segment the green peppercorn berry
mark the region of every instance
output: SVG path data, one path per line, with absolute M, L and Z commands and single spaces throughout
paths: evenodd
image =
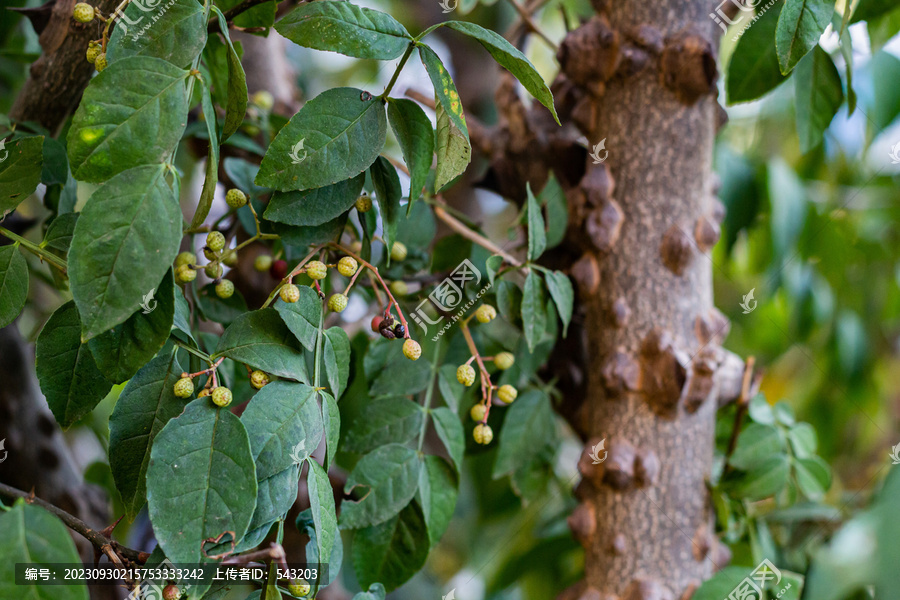
M 298 301 L 300 297 L 299 289 L 296 285 L 292 284 L 287 284 L 280 289 L 279 294 L 282 300 L 287 303 L 294 303 Z
M 406 246 L 401 242 L 394 242 L 392 246 L 390 251 L 391 259 L 397 261 L 402 261 L 406 258 L 408 254 L 408 250 Z
M 476 443 L 483 445 L 489 445 L 493 438 L 493 432 L 490 426 L 480 423 L 474 428 L 473 437 Z
M 217 259 L 219 255 L 219 253 L 207 247 L 203 247 L 203 253 L 205 257 L 208 261 L 213 261 Z
M 208 235 L 206 239 L 206 246 L 213 251 L 217 252 L 221 250 L 225 247 L 226 241 L 225 236 L 221 232 L 217 231 L 211 231 Z
M 361 194 L 357 199 L 355 204 L 357 211 L 361 213 L 365 213 L 371 210 L 373 205 L 370 197 L 365 194 Z
M 332 295 L 329 299 L 328 303 L 328 307 L 331 311 L 339 313 L 343 311 L 347 307 L 348 303 L 348 298 L 343 294 L 337 293 Z
M 222 261 L 226 266 L 233 267 L 237 264 L 238 259 L 237 252 L 232 249 L 225 252 L 223 256 Z
M 480 403 L 473 406 L 470 410 L 470 416 L 474 421 L 478 422 L 483 421 L 485 416 L 487 413 L 487 409 L 485 405 Z
M 216 280 L 222 277 L 223 271 L 221 264 L 213 262 L 206 265 L 204 270 L 206 275 L 211 279 Z
M 358 263 L 353 257 L 345 256 L 338 261 L 338 270 L 340 274 L 346 277 L 352 277 L 358 269 Z
M 306 264 L 306 272 L 309 277 L 314 280 L 321 280 L 325 278 L 327 274 L 327 266 L 320 261 L 314 260 Z
M 105 53 L 101 53 L 94 59 L 94 65 L 97 72 L 101 72 L 108 66 L 106 55 Z
M 478 307 L 475 314 L 477 320 L 481 323 L 488 323 L 493 320 L 496 316 L 496 309 L 490 305 L 485 304 Z
M 298 597 L 304 597 L 309 594 L 311 589 L 310 585 L 306 581 L 302 579 L 298 579 L 290 583 L 287 588 L 291 595 Z
M 196 279 L 197 273 L 190 265 L 185 264 L 180 266 L 175 269 L 175 274 L 176 278 L 179 283 L 188 283 Z
M 268 375 L 264 372 L 260 370 L 254 370 L 250 376 L 250 380 L 251 386 L 258 390 L 270 383 L 270 379 Z
M 494 358 L 494 363 L 498 369 L 503 370 L 509 369 L 515 362 L 515 358 L 513 354 L 509 352 L 502 352 L 497 354 Z
M 262 110 L 268 112 L 274 107 L 274 98 L 272 94 L 265 90 L 260 90 L 252 94 L 251 99 L 252 103 Z
M 95 19 L 95 10 L 93 6 L 84 2 L 80 2 L 75 4 L 73 11 L 73 18 L 80 23 L 89 23 Z
M 464 364 L 459 366 L 456 373 L 457 379 L 460 383 L 468 387 L 474 383 L 476 374 L 474 368 L 470 365 Z
M 221 386 L 215 388 L 212 393 L 212 399 L 213 403 L 220 407 L 226 407 L 231 403 L 233 398 L 231 390 L 226 387 Z
M 406 296 L 409 292 L 407 284 L 401 280 L 392 281 L 389 287 L 392 294 L 396 296 Z
M 230 298 L 233 294 L 235 289 L 233 282 L 227 279 L 223 279 L 217 283 L 215 287 L 215 291 L 217 296 L 222 299 L 226 299 Z
M 498 393 L 498 397 L 503 403 L 509 404 L 515 401 L 518 393 L 515 387 L 511 385 L 507 384 L 499 387 Z
M 184 265 L 192 265 L 196 264 L 197 258 L 195 254 L 189 251 L 185 251 L 178 254 L 174 262 L 175 269 Z
M 226 202 L 231 209 L 238 209 L 246 205 L 248 200 L 246 194 L 238 188 L 231 188 L 226 194 Z
M 194 385 L 192 379 L 186 375 L 188 373 L 183 373 L 181 378 L 174 384 L 174 393 L 176 397 L 183 398 L 188 398 L 194 393 Z
M 271 256 L 266 254 L 261 254 L 256 257 L 254 261 L 254 270 L 261 272 L 267 272 L 271 267 L 273 260 Z
M 93 64 L 102 51 L 101 45 L 97 42 L 91 41 L 88 48 L 86 52 L 86 58 L 89 63 Z

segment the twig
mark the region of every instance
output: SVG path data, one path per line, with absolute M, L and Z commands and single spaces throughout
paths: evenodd
M 448 213 L 443 206 L 435 203 L 434 208 L 435 215 L 452 229 L 464 237 L 495 254 L 499 255 L 507 262 L 518 268 L 522 266 L 522 262 L 517 259 L 508 253 L 488 239 L 467 227 L 457 219 Z
M 84 521 L 44 500 L 16 488 L 0 483 L 0 494 L 12 498 L 23 498 L 26 503 L 39 506 L 55 515 L 67 526 L 81 535 L 106 554 L 111 560 L 116 561 L 110 556 L 111 552 L 131 561 L 143 564 L 149 559 L 150 553 L 140 552 L 123 546 L 99 532 L 89 527 Z
M 493 386 L 486 368 L 475 343 L 468 326 L 468 321 L 472 318 L 470 317 L 461 322 L 460 327 L 465 339 L 468 348 L 470 352 L 475 359 L 479 367 L 480 377 L 480 383 L 482 394 L 485 404 L 485 414 L 481 422 L 486 424 L 491 406 L 491 398 Z
M 737 401 L 737 410 L 734 427 L 731 436 L 726 454 L 726 463 L 735 450 L 744 415 L 747 411 L 749 403 L 749 394 L 755 361 L 755 357 L 751 356 L 746 359 L 742 383 L 741 393 Z
M 510 3 L 518 13 L 521 19 L 529 30 L 539 36 L 555 53 L 558 49 L 557 44 L 550 39 L 539 27 L 532 18 L 531 13 L 532 12 L 520 5 L 517 0 L 508 0 Z

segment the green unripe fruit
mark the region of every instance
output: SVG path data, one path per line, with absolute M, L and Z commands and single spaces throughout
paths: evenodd
M 406 258 L 408 254 L 408 250 L 404 243 L 398 242 L 393 242 L 390 252 L 391 259 L 397 261 L 402 261 Z
M 222 250 L 226 244 L 225 236 L 221 232 L 215 231 L 211 231 L 206 238 L 206 247 L 215 252 Z
M 185 374 L 174 384 L 174 393 L 176 397 L 183 398 L 188 398 L 194 393 L 194 385 L 192 379 Z
M 211 390 L 208 388 L 203 388 L 198 394 L 198 398 L 209 396 L 211 394 Z
M 197 273 L 191 266 L 186 264 L 180 266 L 176 268 L 175 273 L 176 278 L 179 283 L 188 283 L 196 279 Z
M 474 383 L 476 374 L 474 369 L 471 365 L 465 364 L 459 366 L 456 373 L 457 379 L 460 383 L 468 387 Z
M 328 307 L 331 311 L 339 313 L 343 311 L 347 307 L 348 303 L 348 298 L 343 294 L 337 293 L 332 295 L 329 299 L 328 303 Z
M 293 284 L 288 284 L 283 286 L 279 292 L 279 294 L 282 300 L 287 303 L 294 303 L 298 301 L 300 296 L 299 288 Z
M 513 354 L 508 352 L 502 352 L 497 354 L 494 358 L 494 362 L 498 369 L 503 370 L 509 369 L 515 363 L 515 358 Z
M 400 280 L 396 280 L 391 283 L 389 287 L 393 295 L 398 296 L 404 296 L 408 294 L 408 287 L 405 282 Z
M 357 211 L 361 213 L 365 213 L 371 210 L 373 205 L 370 197 L 365 194 L 361 194 L 357 199 L 355 204 Z
M 220 278 L 223 273 L 223 269 L 220 263 L 210 263 L 205 266 L 205 274 L 211 279 L 216 280 Z
M 264 111 L 268 112 L 274 107 L 274 98 L 272 94 L 265 90 L 261 90 L 254 93 L 251 97 L 251 102 Z
M 234 285 L 232 281 L 225 279 L 223 279 L 216 284 L 215 291 L 217 296 L 222 299 L 228 299 L 233 295 L 234 291 Z
M 107 66 L 107 59 L 105 53 L 101 53 L 94 59 L 94 65 L 97 72 L 102 72 Z
M 271 267 L 273 260 L 270 255 L 263 254 L 256 257 L 254 261 L 254 269 L 260 272 L 264 272 L 268 271 Z
M 496 316 L 496 309 L 490 305 L 485 304 L 478 307 L 475 314 L 477 320 L 481 323 L 488 323 L 493 320 Z
M 352 277 L 358 269 L 357 261 L 353 257 L 347 256 L 340 258 L 340 260 L 337 267 L 340 274 L 346 277 Z
M 307 262 L 306 272 L 309 277 L 314 280 L 321 280 L 325 278 L 327 274 L 327 266 L 320 261 L 314 261 Z
M 287 586 L 287 588 L 291 595 L 298 597 L 302 597 L 306 596 L 310 593 L 311 587 L 304 579 L 299 579 L 294 581 Z
M 476 443 L 483 445 L 489 445 L 493 438 L 493 432 L 490 426 L 479 423 L 475 428 L 473 432 L 473 437 Z
M 361 253 L 363 247 L 362 242 L 358 241 L 355 241 L 351 243 L 350 247 L 351 251 L 357 254 Z
M 175 269 L 184 265 L 192 265 L 196 264 L 197 258 L 195 254 L 189 251 L 185 251 L 178 254 L 174 262 Z
M 487 413 L 487 407 L 483 404 L 475 404 L 470 410 L 470 416 L 474 421 L 478 422 L 483 421 L 485 416 Z
M 226 194 L 226 202 L 230 208 L 237 209 L 246 205 L 248 200 L 246 194 L 242 191 L 236 188 L 232 188 Z
M 256 370 L 251 373 L 250 378 L 250 382 L 252 387 L 258 390 L 270 383 L 270 379 L 268 375 L 264 372 L 260 370 Z
M 232 267 L 236 265 L 238 258 L 236 250 L 227 250 L 223 256 L 222 261 L 226 266 Z
M 418 359 L 421 355 L 421 348 L 419 344 L 414 340 L 410 339 L 406 339 L 403 345 L 403 354 L 409 359 L 414 361 Z
M 503 403 L 509 404 L 515 401 L 518 393 L 515 387 L 511 385 L 507 384 L 501 386 L 498 391 L 498 397 Z
M 86 52 L 86 58 L 89 63 L 95 63 L 96 58 L 101 54 L 102 50 L 101 45 L 95 42 L 90 42 L 88 48 Z
M 213 403 L 220 407 L 227 407 L 232 401 L 232 393 L 230 389 L 221 386 L 214 389 L 212 393 L 212 399 Z
M 214 261 L 219 255 L 218 253 L 207 247 L 203 247 L 203 253 L 205 257 L 208 261 Z
M 89 23 L 95 19 L 95 10 L 93 6 L 86 3 L 80 2 L 75 5 L 73 11 L 73 18 L 80 23 Z

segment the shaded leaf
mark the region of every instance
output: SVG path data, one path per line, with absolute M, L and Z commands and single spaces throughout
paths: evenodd
M 208 215 L 214 199 L 218 176 L 220 150 L 217 138 L 217 131 L 216 115 L 209 88 L 206 82 L 201 81 L 201 104 L 208 137 L 208 150 L 205 177 L 199 201 L 191 222 L 191 229 L 201 226 Z
M 410 172 L 410 183 L 409 202 L 406 214 L 410 214 L 415 201 L 419 198 L 426 183 L 431 166 L 434 150 L 434 131 L 430 120 L 418 104 L 408 99 L 389 99 L 388 108 L 388 119 L 401 148 L 404 160 Z
M 545 280 L 549 293 L 557 308 L 557 311 L 563 324 L 563 336 L 567 336 L 567 329 L 573 315 L 574 303 L 574 292 L 573 287 L 569 278 L 566 274 L 560 271 L 547 271 L 545 274 Z
M 19 315 L 24 306 L 27 299 L 29 286 L 29 273 L 27 263 L 16 245 L 0 246 L 0 328 L 6 327 Z
M 78 181 L 102 182 L 114 175 L 138 165 L 158 164 L 168 159 L 181 137 L 186 123 L 187 108 L 184 85 L 188 72 L 162 59 L 143 56 L 134 56 L 116 61 L 92 79 L 73 118 L 67 137 L 68 154 L 73 174 Z M 134 170 L 151 168 L 138 166 Z M 151 137 L 144 132 L 155 132 Z
M 325 336 L 324 347 L 325 372 L 334 398 L 340 398 L 346 388 L 349 376 L 350 362 L 350 341 L 346 332 L 340 327 L 333 327 L 324 331 Z
M 373 163 L 383 148 L 386 134 L 386 120 L 383 101 L 355 88 L 334 88 L 324 92 L 304 105 L 279 132 L 270 145 L 256 178 L 256 183 L 282 191 L 311 189 L 333 184 L 358 175 Z
M 277 23 L 275 28 L 280 34 L 301 46 L 327 51 L 337 52 L 352 57 L 385 60 L 397 59 L 407 48 L 412 39 L 404 27 L 391 16 L 381 12 L 357 6 L 349 2 L 321 0 L 297 7 Z
M 248 313 L 235 320 L 225 331 L 220 340 L 213 358 L 224 356 L 271 374 L 309 384 L 305 361 L 299 345 L 291 332 L 282 321 L 275 309 L 267 308 Z
M 521 395 L 507 410 L 503 427 L 499 437 L 499 448 L 493 471 L 493 478 L 498 478 L 515 470 L 524 465 L 541 451 L 542 447 L 551 442 L 555 436 L 555 417 L 547 395 L 537 390 L 531 390 Z
M 396 239 L 397 229 L 401 214 L 399 202 L 402 196 L 402 188 L 395 168 L 385 157 L 379 156 L 372 165 L 369 171 L 375 191 L 375 193 L 382 219 L 383 229 L 383 235 L 386 246 L 389 250 Z M 387 252 L 388 261 L 390 265 L 390 252 Z
M 778 431 L 774 426 L 757 423 L 752 423 L 740 435 L 729 463 L 738 469 L 749 470 L 769 458 L 774 454 L 784 454 L 783 441 Z
M 248 101 L 248 94 L 245 73 L 237 52 L 230 38 L 229 29 L 224 16 L 218 8 L 213 7 L 220 25 L 220 29 L 225 38 L 227 49 L 228 84 L 227 93 L 226 113 L 220 143 L 224 143 L 230 136 L 236 132 L 242 123 L 245 115 Z M 271 2 L 271 9 L 274 14 L 275 2 Z M 246 12 L 237 19 L 248 16 Z M 244 24 L 243 26 L 256 26 Z
M 124 16 L 118 19 L 110 37 L 107 47 L 107 59 L 110 64 L 120 59 L 136 55 L 160 58 L 181 67 L 186 67 L 199 55 L 207 41 L 207 27 L 202 4 L 196 0 L 173 0 L 158 8 L 156 13 L 149 15 L 143 5 L 131 2 L 124 10 Z
M 408 580 L 423 566 L 429 551 L 429 540 L 422 510 L 414 500 L 406 506 L 399 514 L 381 524 L 359 530 L 354 537 L 352 548 L 354 569 L 358 580 L 363 587 L 378 582 L 382 583 L 387 591 L 395 589 Z
M 164 352 L 145 365 L 127 384 L 118 399 L 109 421 L 109 459 L 111 472 L 126 508 L 133 518 L 146 501 L 146 472 L 149 464 L 152 444 L 155 438 L 169 420 L 179 415 L 185 407 L 185 400 L 174 396 L 174 386 L 183 371 L 174 352 Z
M 112 385 L 99 370 L 87 345 L 81 342 L 81 322 L 74 301 L 69 301 L 57 309 L 44 326 L 37 340 L 35 352 L 36 369 L 41 389 L 56 420 L 62 427 L 67 428 L 90 412 L 110 391 Z
M 777 26 L 775 39 L 780 69 L 783 74 L 789 73 L 812 48 L 816 46 L 821 35 L 831 20 L 834 9 L 834 3 L 827 0 L 785 0 L 784 5 L 780 13 Z
M 388 397 L 371 401 L 350 421 L 343 447 L 346 452 L 366 453 L 386 444 L 393 443 L 403 444 L 415 438 L 420 432 L 425 416 L 420 406 L 416 403 L 404 397 Z
M 458 478 L 452 467 L 443 459 L 437 456 L 429 455 L 425 457 L 424 467 L 420 474 L 420 479 L 417 499 L 422 508 L 431 547 L 436 545 L 447 528 L 454 513 L 458 495 Z
M 240 420 L 227 409 L 216 408 L 208 398 L 200 398 L 188 404 L 183 414 L 169 421 L 154 441 L 147 476 L 147 492 L 150 518 L 155 536 L 168 558 L 176 563 L 197 563 L 207 559 L 205 541 L 226 534 L 239 541 L 247 530 L 256 504 L 257 486 L 255 469 L 248 436 Z
M 734 50 L 728 66 L 725 87 L 728 104 L 752 101 L 764 95 L 788 78 L 780 72 L 777 50 L 772 42 L 778 24 L 779 10 L 769 9 L 748 29 L 743 33 Z
M 796 122 L 801 151 L 805 153 L 821 144 L 826 130 L 843 103 L 844 97 L 840 75 L 830 56 L 817 45 L 797 66 L 794 76 L 795 92 L 795 108 Z
M 353 207 L 365 180 L 365 174 L 361 173 L 355 177 L 329 186 L 302 191 L 274 192 L 263 216 L 269 220 L 296 226 L 313 226 L 323 224 L 336 218 Z
M 749 472 L 735 490 L 735 496 L 753 500 L 757 500 L 775 495 L 783 489 L 787 482 L 789 471 L 789 465 L 787 456 L 780 454 L 771 457 L 758 465 Z
M 307 481 L 309 492 L 310 505 L 316 531 L 316 540 L 319 557 L 330 557 L 336 542 L 340 544 L 340 535 L 338 530 L 334 496 L 331 484 L 327 473 L 314 459 L 310 458 L 306 461 L 309 466 Z
M 300 286 L 300 299 L 294 303 L 285 303 L 279 298 L 275 303 L 274 307 L 284 322 L 304 348 L 311 352 L 315 351 L 318 328 L 322 313 L 322 301 L 314 289 L 306 286 Z
M 4 217 L 7 213 L 14 209 L 35 190 L 41 179 L 43 155 L 43 136 L 37 136 L 17 140 L 4 148 L 8 155 L 0 164 L 0 218 Z
M 71 290 L 83 322 L 83 337 L 88 340 L 127 320 L 141 305 L 146 294 L 158 286 L 177 255 L 182 234 L 182 216 L 175 192 L 166 181 L 167 168 L 164 164 L 133 168 L 116 175 L 98 188 L 90 197 L 76 224 L 69 254 L 69 273 Z
M 436 166 L 435 173 L 435 192 L 439 192 L 465 171 L 471 160 L 471 146 L 466 135 L 463 135 L 448 116 L 442 105 L 437 105 L 436 114 L 437 121 L 435 137 Z
M 397 515 L 403 507 L 407 505 L 415 494 L 422 462 L 416 452 L 398 444 L 387 444 L 362 457 L 349 476 L 345 488 L 348 493 L 355 491 L 363 495 L 358 502 L 346 500 L 342 503 L 340 522 L 341 528 L 354 529 L 380 524 Z
M 450 457 L 457 471 L 460 472 L 462 468 L 462 464 L 465 447 L 465 437 L 462 425 L 459 418 L 455 412 L 449 408 L 443 407 L 430 410 L 436 431 L 439 437 L 447 450 Z
M 341 415 L 336 401 L 334 397 L 326 392 L 321 392 L 323 418 L 326 440 L 326 451 L 324 465 L 326 471 L 330 466 L 338 449 L 341 427 Z
M 530 352 L 533 352 L 546 327 L 546 314 L 544 304 L 543 288 L 540 277 L 536 270 L 530 269 L 526 277 L 522 296 L 521 307 L 524 335 Z
M 527 257 L 529 261 L 533 261 L 540 257 L 546 248 L 547 244 L 545 226 L 540 207 L 531 190 L 530 183 L 526 183 L 527 199 L 526 207 L 528 231 L 528 248 Z

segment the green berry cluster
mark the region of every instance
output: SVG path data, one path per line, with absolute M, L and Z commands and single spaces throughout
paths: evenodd
M 75 4 L 73 11 L 73 16 L 74 20 L 80 23 L 89 23 L 93 21 L 96 15 L 94 7 L 92 5 L 82 2 L 80 2 Z

